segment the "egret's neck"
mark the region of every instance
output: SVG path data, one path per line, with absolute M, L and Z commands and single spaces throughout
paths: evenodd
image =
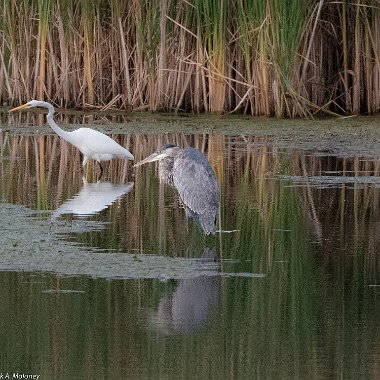
M 70 140 L 69 136 L 69 132 L 67 132 L 60 128 L 55 122 L 53 118 L 54 116 L 55 111 L 53 106 L 51 104 L 47 103 L 46 102 L 48 111 L 47 117 L 47 121 L 52 129 L 62 138 L 68 141 Z

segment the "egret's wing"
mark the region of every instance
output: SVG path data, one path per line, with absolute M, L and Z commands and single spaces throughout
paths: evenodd
M 129 151 L 123 147 L 110 137 L 98 131 L 94 130 L 90 128 L 80 128 L 70 133 L 75 137 L 75 141 L 77 141 L 72 143 L 82 151 L 88 151 L 89 155 L 94 152 L 101 154 L 124 155 Z

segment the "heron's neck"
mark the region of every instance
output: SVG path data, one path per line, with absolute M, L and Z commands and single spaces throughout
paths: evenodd
M 173 171 L 174 159 L 171 157 L 167 157 L 159 161 L 159 175 L 160 181 L 168 184 L 172 186 L 173 186 Z
M 48 107 L 47 121 L 52 129 L 62 138 L 66 140 L 69 140 L 69 132 L 65 131 L 58 126 L 55 122 L 53 118 L 55 111 L 53 106 L 47 103 L 48 105 L 47 109 Z

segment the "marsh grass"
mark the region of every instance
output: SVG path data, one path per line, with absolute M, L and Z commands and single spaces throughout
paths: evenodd
M 5 0 L 0 5 L 0 100 L 4 103 L 13 104 L 33 98 L 44 98 L 62 107 L 86 108 L 184 111 L 225 113 L 234 112 L 254 115 L 302 117 L 318 114 L 344 114 L 373 113 L 378 110 L 380 102 L 380 8 L 368 0 L 335 2 L 323 0 L 294 1 L 284 0 L 233 1 L 139 0 L 124 2 L 117 0 L 75 1 L 37 0 Z

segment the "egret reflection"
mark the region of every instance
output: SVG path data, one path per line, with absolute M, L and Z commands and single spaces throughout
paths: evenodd
M 122 184 L 116 184 L 109 182 L 103 182 L 99 181 L 94 183 L 90 183 L 83 177 L 83 186 L 79 193 L 72 198 L 63 203 L 63 204 L 52 213 L 52 218 L 56 218 L 63 214 L 73 214 L 83 216 L 95 214 L 105 209 L 111 205 L 125 194 L 132 190 L 134 184 L 133 182 Z
M 150 327 L 167 335 L 192 333 L 198 330 L 204 326 L 210 318 L 217 305 L 220 291 L 220 276 L 216 275 L 214 276 L 201 276 L 187 279 L 183 279 L 178 281 L 174 291 L 162 295 L 157 310 L 150 315 L 149 322 Z M 203 253 L 202 260 L 212 263 L 215 261 L 215 250 L 205 247 Z
M 134 166 L 139 166 L 150 162 L 159 161 L 159 175 L 160 181 L 168 184 L 176 188 L 178 192 L 185 209 L 186 215 L 194 219 L 206 234 L 214 234 L 216 231 L 216 221 L 219 205 L 220 191 L 216 179 L 215 174 L 207 158 L 198 150 L 194 148 L 186 148 L 182 149 L 177 146 L 170 144 L 165 144 L 152 154 Z

